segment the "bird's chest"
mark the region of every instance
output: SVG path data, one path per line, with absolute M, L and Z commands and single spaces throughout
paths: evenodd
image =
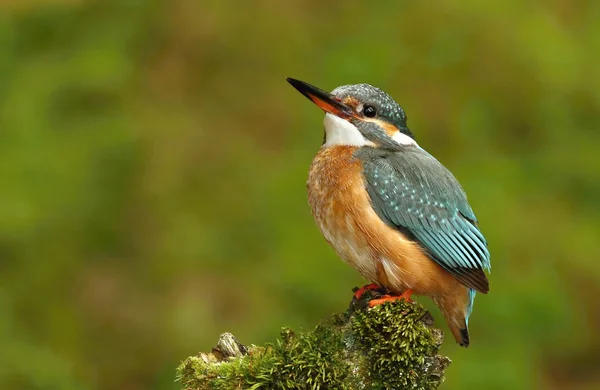
M 366 279 L 376 280 L 377 267 L 375 257 L 361 224 L 361 220 L 371 208 L 370 202 L 364 186 L 361 162 L 353 157 L 356 147 L 340 146 L 322 148 L 313 161 L 309 173 L 307 184 L 309 201 L 314 219 L 325 238 L 341 258 L 358 270 Z

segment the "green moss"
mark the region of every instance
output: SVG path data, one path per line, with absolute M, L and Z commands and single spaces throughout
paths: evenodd
M 443 379 L 443 371 L 450 362 L 447 358 L 435 355 L 441 341 L 422 320 L 426 311 L 421 305 L 402 301 L 381 305 L 367 311 L 365 302 L 354 302 L 349 310 L 343 315 L 337 315 L 319 325 L 312 332 L 296 333 L 285 327 L 281 332 L 281 338 L 274 343 L 262 347 L 250 346 L 245 356 L 237 358 L 221 358 L 205 354 L 187 358 L 178 369 L 178 379 L 186 390 L 214 389 L 218 390 L 255 389 L 435 389 Z
M 377 306 L 367 311 L 359 311 L 352 318 L 352 328 L 357 339 L 357 345 L 367 357 L 365 377 L 371 380 L 370 389 L 398 388 L 429 389 L 437 382 L 437 378 L 430 378 L 427 371 L 423 369 L 426 357 L 430 356 L 438 350 L 430 328 L 425 325 L 422 319 L 427 312 L 422 306 L 404 301 L 400 301 L 392 304 L 385 304 Z
M 346 389 L 344 381 L 349 372 L 349 367 L 343 360 L 343 349 L 342 335 L 326 324 L 321 324 L 313 332 L 297 334 L 285 327 L 281 332 L 281 339 L 274 344 L 270 344 L 263 348 L 255 347 L 249 350 L 249 354 L 239 359 L 233 359 L 218 363 L 207 363 L 197 356 L 188 358 L 178 369 L 178 377 L 186 389 L 215 389 L 219 390 L 244 389 Z
M 267 350 L 254 350 L 242 359 L 232 359 L 225 362 L 219 363 L 212 362 L 208 363 L 203 361 L 199 356 L 194 356 L 190 357 L 183 362 L 178 369 L 178 379 L 183 385 L 185 389 L 213 389 L 218 390 L 241 389 L 251 388 L 256 384 L 260 385 L 263 376 L 275 363 L 271 353 Z
M 349 372 L 349 367 L 344 361 L 343 350 L 342 333 L 334 331 L 332 327 L 325 325 L 319 325 L 313 332 L 296 335 L 290 329 L 283 329 L 282 334 L 283 341 L 277 343 L 275 350 L 278 360 L 274 367 L 272 386 L 279 389 L 324 389 L 328 388 L 345 389 L 344 381 Z

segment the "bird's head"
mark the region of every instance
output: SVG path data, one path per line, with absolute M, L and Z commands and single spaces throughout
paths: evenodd
M 396 149 L 410 145 L 417 146 L 412 134 L 405 123 L 407 119 L 404 111 L 387 93 L 369 84 L 357 84 L 340 86 L 329 93 L 303 81 L 287 77 L 288 82 L 301 93 L 326 112 L 325 121 L 325 146 L 343 145 L 356 146 L 369 146 L 390 149 Z

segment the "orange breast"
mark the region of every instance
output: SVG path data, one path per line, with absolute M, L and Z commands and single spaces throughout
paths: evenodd
M 378 267 L 377 260 L 377 254 L 370 246 L 367 238 L 360 229 L 358 222 L 365 209 L 361 213 L 361 208 L 370 207 L 363 199 L 366 194 L 362 179 L 362 168 L 360 162 L 352 157 L 356 147 L 346 146 L 334 146 L 320 149 L 311 166 L 307 183 L 309 201 L 313 215 L 319 228 L 327 241 L 341 258 L 352 266 L 366 279 L 375 282 L 377 278 Z
M 459 282 L 427 256 L 418 244 L 407 239 L 397 230 L 385 224 L 373 210 L 363 180 L 361 162 L 353 157 L 356 147 L 346 146 L 334 146 L 320 149 L 312 164 L 307 184 L 310 203 L 313 215 L 323 235 L 339 256 L 353 267 L 369 281 L 385 286 L 396 293 L 410 288 L 418 295 L 441 296 L 453 293 L 459 289 L 466 291 Z

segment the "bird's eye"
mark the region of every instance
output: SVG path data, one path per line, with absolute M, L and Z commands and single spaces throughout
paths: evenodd
M 376 111 L 375 107 L 374 107 L 370 105 L 366 105 L 363 109 L 363 114 L 367 117 L 371 118 L 375 117 L 377 112 Z

